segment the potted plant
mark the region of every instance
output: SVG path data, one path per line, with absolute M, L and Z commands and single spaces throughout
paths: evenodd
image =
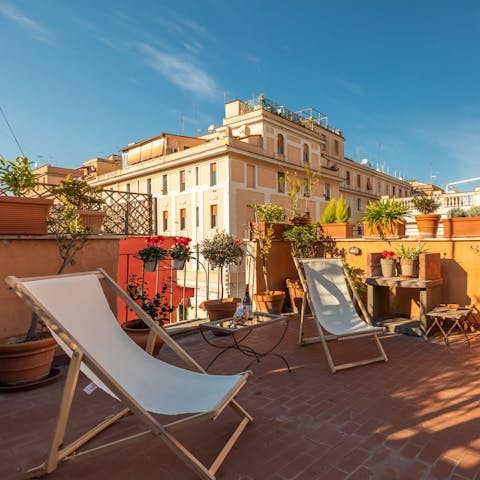
M 26 335 L 21 337 L 0 340 L 0 385 L 19 386 L 41 381 L 49 377 L 57 343 L 44 326 L 36 314 L 32 314 L 30 326 Z M 80 223 L 76 214 L 61 203 L 52 207 L 47 221 L 48 227 L 55 235 L 59 254 L 61 262 L 56 274 L 62 274 L 66 268 L 74 263 L 76 255 L 88 242 L 88 230 Z
M 304 169 L 304 173 L 301 177 L 297 171 L 287 171 L 285 176 L 287 193 L 290 202 L 292 217 L 288 220 L 295 225 L 307 225 L 312 223 L 312 219 L 308 210 L 308 199 L 310 196 L 311 189 L 320 181 L 320 174 L 305 166 Z
M 39 198 L 32 196 L 24 196 L 28 191 L 36 186 L 36 178 L 30 167 L 31 163 L 27 157 L 17 157 L 16 160 L 12 160 L 0 159 L 0 193 L 9 195 L 0 195 L 0 234 L 4 235 L 13 234 L 38 235 L 47 235 L 47 216 L 53 201 L 49 199 Z
M 420 213 L 415 215 L 419 236 L 423 238 L 436 238 L 438 227 L 440 221 L 441 215 L 435 213 L 441 205 L 433 196 L 423 195 L 418 195 L 413 197 L 412 202 L 413 207 Z
M 325 209 L 320 220 L 320 234 L 326 237 L 339 238 L 353 238 L 353 233 L 354 225 L 350 223 L 350 219 L 348 213 L 348 205 L 342 194 L 337 202 L 333 197 Z
M 167 257 L 168 251 L 158 245 L 164 242 L 165 238 L 164 236 L 156 236 L 154 237 L 147 237 L 145 241 L 146 243 L 146 247 L 138 251 L 137 255 L 143 262 L 145 271 L 154 272 L 157 267 L 157 262 L 162 260 Z
M 480 236 L 480 206 L 474 206 L 467 210 L 456 208 L 451 209 L 447 214 L 447 218 L 442 220 L 443 228 L 444 232 L 443 237 L 448 238 L 469 237 Z
M 318 241 L 318 224 L 311 224 L 313 225 L 296 226 L 292 226 L 286 230 L 283 236 L 284 240 L 291 241 L 291 251 L 292 257 L 303 258 L 315 258 Z
M 147 283 L 134 274 L 129 277 L 126 289 L 127 293 L 160 327 L 170 320 L 168 317 L 175 309 L 167 300 L 168 284 L 164 281 L 159 290 L 152 297 L 147 290 Z M 141 319 L 127 320 L 122 324 L 122 328 L 135 343 L 145 350 L 147 345 L 150 329 Z M 152 355 L 155 356 L 158 354 L 163 342 L 157 335 Z
M 68 208 L 77 212 L 84 226 L 89 229 L 90 234 L 96 234 L 100 233 L 101 227 L 105 216 L 105 212 L 101 211 L 101 207 L 105 202 L 101 195 L 103 188 L 90 186 L 85 180 L 75 180 L 70 174 L 64 180 L 60 181 L 58 185 L 53 188 L 52 192 L 57 198 L 61 202 Z
M 191 253 L 190 246 L 191 239 L 187 237 L 177 236 L 174 240 L 172 246 L 169 251 L 169 254 L 172 260 L 172 268 L 175 270 L 181 270 L 185 267 L 185 262 L 189 261 L 191 257 Z
M 401 272 L 400 277 L 407 278 L 416 278 L 418 275 L 418 259 L 420 254 L 428 252 L 427 251 L 424 244 L 418 242 L 416 246 L 406 246 L 402 243 L 395 251 L 396 254 L 400 261 Z
M 381 270 L 384 277 L 396 277 L 396 264 L 395 253 L 392 251 L 384 250 L 380 259 Z
M 205 300 L 204 306 L 211 321 L 218 319 L 232 317 L 235 312 L 237 304 L 242 299 L 234 297 L 223 298 L 224 288 L 224 268 L 231 265 L 240 265 L 244 254 L 241 240 L 235 239 L 232 235 L 223 231 L 221 232 L 216 232 L 213 237 L 204 239 L 201 245 L 200 252 L 203 257 L 207 260 L 212 268 L 218 268 L 219 274 L 220 295 L 218 300 Z
M 265 286 L 265 292 L 256 292 L 253 296 L 257 310 L 274 314 L 280 314 L 282 311 L 285 298 L 285 291 L 270 290 L 268 278 L 267 263 L 268 257 L 272 247 L 272 242 L 274 235 L 274 229 L 272 225 L 269 226 L 264 233 L 265 234 L 258 237 L 258 242 L 262 266 L 262 270 Z
M 266 203 L 264 204 L 255 204 L 253 205 L 255 221 L 250 223 L 251 238 L 255 239 L 262 235 L 265 235 L 266 230 L 272 227 L 273 229 L 273 239 L 281 239 L 285 228 L 286 215 L 285 208 L 282 206 L 270 203 Z
M 370 203 L 366 206 L 364 214 L 362 218 L 364 229 L 364 238 L 387 238 L 391 239 L 396 238 L 400 238 L 405 236 L 405 217 L 409 212 L 409 208 L 396 199 L 388 199 L 384 200 L 380 200 Z

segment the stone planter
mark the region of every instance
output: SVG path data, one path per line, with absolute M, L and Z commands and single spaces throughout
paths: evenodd
M 40 198 L 18 197 L 8 196 L 0 196 L 0 235 L 45 235 L 48 233 L 46 220 L 49 210 L 53 203 L 53 200 Z
M 443 234 L 444 238 L 476 237 L 480 237 L 480 217 L 458 217 L 454 218 L 450 218 L 444 219 L 442 221 L 444 233 Z
M 274 314 L 281 314 L 283 307 L 284 300 L 286 295 L 284 291 L 271 291 L 269 292 L 261 292 L 253 295 L 254 301 L 256 306 L 256 310 L 263 312 Z
M 424 238 L 436 238 L 437 233 L 440 220 L 441 216 L 438 214 L 423 214 L 415 216 L 419 237 Z
M 397 276 L 396 267 L 396 260 L 392 258 L 381 258 L 380 261 L 381 269 L 383 277 L 393 277 Z
M 144 350 L 146 349 L 148 338 L 150 332 L 150 328 L 138 328 L 135 326 L 139 324 L 139 320 L 131 320 L 126 322 L 121 325 L 122 328 L 129 337 L 131 339 L 140 347 Z M 155 343 L 152 355 L 157 356 L 164 342 L 156 335 Z
M 53 361 L 54 354 L 57 344 L 54 338 L 49 336 L 43 339 L 19 343 L 0 343 L 0 385 L 7 386 L 21 385 L 26 384 L 47 378 L 50 372 Z
M 320 224 L 319 231 L 320 235 L 324 237 L 329 237 L 337 239 L 353 238 L 354 225 L 349 223 L 332 223 L 328 224 Z

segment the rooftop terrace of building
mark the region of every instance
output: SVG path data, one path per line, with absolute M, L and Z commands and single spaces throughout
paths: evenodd
M 251 366 L 253 374 L 237 398 L 253 417 L 253 422 L 245 430 L 217 474 L 217 478 L 242 480 L 425 479 L 463 480 L 480 478 L 480 445 L 478 434 L 480 423 L 479 342 L 474 340 L 470 349 L 460 342 L 448 347 L 436 340 L 425 342 L 421 339 L 399 335 L 387 335 L 381 339 L 390 362 L 373 364 L 330 374 L 320 343 L 302 347 L 297 345 L 298 318 L 292 315 L 285 339 L 277 350 L 289 360 L 292 370 L 289 374 L 280 360 L 274 357 L 265 358 Z M 65 378 L 65 367 L 61 367 L 62 375 L 57 381 L 37 389 L 13 393 L 0 393 L 0 478 L 11 480 L 25 478 L 25 470 L 40 463 L 46 455 Z M 185 480 L 196 478 L 162 442 L 146 439 L 132 446 L 89 458 L 67 462 L 47 477 L 53 480 L 113 478 L 119 480 L 136 478 L 140 479 Z M 82 375 L 79 389 L 75 395 L 68 437 L 78 435 L 99 420 L 119 410 L 118 403 L 98 388 L 89 395 L 82 390 L 89 382 Z M 211 425 L 204 425 L 182 432 L 181 440 L 207 463 L 218 453 L 236 420 L 228 414 Z M 366 340 L 332 343 L 333 357 L 343 361 L 352 361 L 370 354 L 374 343 Z M 204 368 L 216 353 L 198 334 L 178 337 L 179 342 Z M 238 352 L 230 351 L 210 369 L 210 373 L 234 373 L 245 369 L 246 358 Z M 133 433 L 141 429 L 131 416 L 102 433 L 102 441 L 113 439 L 119 434 Z M 261 350 L 270 340 L 272 326 L 256 331 L 252 343 Z M 171 362 L 173 355 L 165 346 L 158 357 Z

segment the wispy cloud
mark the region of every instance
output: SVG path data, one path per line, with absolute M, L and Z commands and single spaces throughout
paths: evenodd
M 362 86 L 354 82 L 342 79 L 337 79 L 337 83 L 345 89 L 351 93 L 358 96 L 362 96 L 366 93 L 365 92 Z
M 9 20 L 28 31 L 36 39 L 45 43 L 52 43 L 52 32 L 40 23 L 25 15 L 12 5 L 8 4 L 0 4 L 0 14 Z
M 214 96 L 219 90 L 213 77 L 192 62 L 191 60 L 170 54 L 162 51 L 144 43 L 139 43 L 138 48 L 143 57 L 145 62 L 152 68 L 159 72 L 162 76 L 175 85 L 186 90 L 199 94 L 210 96 Z

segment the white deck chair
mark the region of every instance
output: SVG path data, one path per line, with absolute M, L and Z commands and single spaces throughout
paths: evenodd
M 243 430 L 253 418 L 233 399 L 248 379 L 249 372 L 231 376 L 209 375 L 162 329 L 103 271 L 99 269 L 95 272 L 47 277 L 25 278 L 7 277 L 6 282 L 39 316 L 48 327 L 61 346 L 71 358 L 53 438 L 47 460 L 28 473 L 49 473 L 56 469 L 59 462 L 88 454 L 97 454 L 100 450 L 124 445 L 144 438 L 149 434 L 161 438 L 178 457 L 202 479 L 211 480 Z M 112 417 L 105 420 L 67 446 L 62 445 L 80 370 L 105 391 L 123 403 L 126 408 Z M 215 419 L 228 405 L 241 417 L 241 421 L 211 466 L 207 468 L 174 437 L 174 431 L 206 419 Z M 184 361 L 191 370 L 187 370 L 168 364 L 153 357 L 135 345 L 121 329 L 107 302 L 100 280 L 124 300 L 127 304 L 151 329 L 148 346 L 151 352 L 156 334 Z M 76 454 L 78 449 L 109 426 L 129 413 L 133 413 L 148 430 Z M 186 417 L 163 425 L 151 413 L 167 415 L 190 414 Z
M 340 259 L 294 259 L 305 294 L 302 304 L 299 338 L 299 345 L 321 342 L 332 374 L 339 370 L 380 361 L 388 361 L 377 334 L 383 332 L 383 327 L 372 327 L 370 319 L 347 272 L 346 273 Z M 355 362 L 335 365 L 327 343 L 331 340 L 349 340 L 365 336 L 372 336 L 380 352 L 381 356 Z M 316 337 L 304 338 L 305 301 L 307 301 L 316 320 L 316 324 L 319 335 Z M 362 320 L 356 312 L 345 281 L 348 282 L 353 294 L 361 309 L 366 321 Z

